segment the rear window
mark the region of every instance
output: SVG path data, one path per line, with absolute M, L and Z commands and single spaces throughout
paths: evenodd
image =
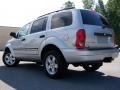
M 97 13 L 93 11 L 84 10 L 80 10 L 81 12 L 82 17 L 83 21 L 83 24 L 95 25 L 102 26 L 109 26 L 109 25 L 105 18 Z
M 31 27 L 31 32 L 29 33 L 34 33 L 44 31 L 46 30 L 47 18 L 48 17 L 44 17 L 44 18 L 39 19 L 33 22 L 32 29 Z

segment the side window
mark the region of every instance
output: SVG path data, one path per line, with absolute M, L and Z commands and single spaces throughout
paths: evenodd
M 46 30 L 47 17 L 41 19 L 39 19 L 33 22 L 32 29 L 31 27 L 31 32 L 29 33 L 34 33 Z
M 51 22 L 51 29 L 62 27 L 71 25 L 72 23 L 72 12 L 61 12 L 63 13 L 59 13 L 53 16 Z
M 24 25 L 17 34 L 17 36 L 18 38 L 23 36 L 27 35 L 30 28 L 30 23 L 25 25 Z

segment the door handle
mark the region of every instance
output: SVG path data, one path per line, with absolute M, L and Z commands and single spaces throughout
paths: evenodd
M 44 38 L 46 36 L 44 35 L 40 35 L 40 38 Z
M 22 39 L 21 40 L 21 41 L 25 41 L 27 39 L 24 38 Z

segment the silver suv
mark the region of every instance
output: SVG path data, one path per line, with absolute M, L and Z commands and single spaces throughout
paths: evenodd
M 115 58 L 118 56 L 118 49 L 116 48 L 115 35 L 112 29 L 105 18 L 100 14 L 96 12 L 87 10 L 75 9 L 68 9 L 66 10 L 61 10 L 50 13 L 39 17 L 35 20 L 27 24 L 20 29 L 17 33 L 12 32 L 11 31 L 10 36 L 15 37 L 13 38 L 7 42 L 4 53 L 3 57 L 3 61 L 6 66 L 11 67 L 16 65 L 21 61 L 31 61 L 35 62 L 40 63 L 44 66 L 45 71 L 48 76 L 52 78 L 57 78 L 61 76 L 66 70 L 69 64 L 73 64 L 75 66 L 82 66 L 85 70 L 90 71 L 94 71 L 98 69 L 102 66 L 103 62 L 110 62 Z

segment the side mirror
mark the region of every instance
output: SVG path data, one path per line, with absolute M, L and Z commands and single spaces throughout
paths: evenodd
M 10 35 L 11 36 L 15 38 L 17 38 L 16 33 L 15 32 L 11 32 Z

